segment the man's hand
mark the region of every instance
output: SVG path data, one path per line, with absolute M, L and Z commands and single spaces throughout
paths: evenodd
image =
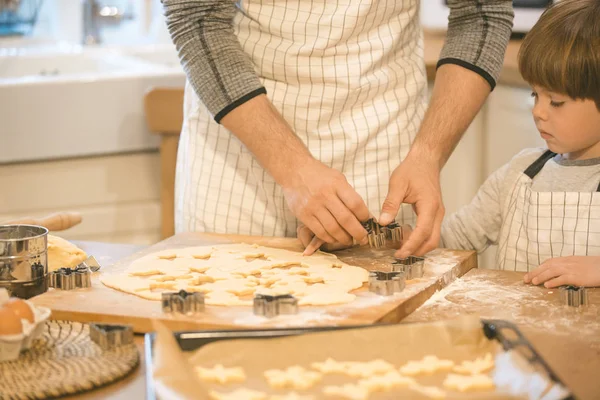
M 382 212 L 378 222 L 383 225 L 387 225 L 395 218 L 402 203 L 412 204 L 417 216 L 416 226 L 409 239 L 404 242 L 401 247 L 394 255 L 399 258 L 403 258 L 413 255 L 422 255 L 436 248 L 439 243 L 442 222 L 445 212 L 441 197 L 440 178 L 439 168 L 437 164 L 429 161 L 427 157 L 409 153 L 406 159 L 395 169 L 390 178 L 389 191 L 382 208 Z
M 354 237 L 359 242 L 368 234 L 360 222 L 369 218 L 369 211 L 363 200 L 347 181 L 343 174 L 314 159 L 310 160 L 291 173 L 289 178 L 282 184 L 285 197 L 288 205 L 296 217 L 312 232 L 320 239 L 330 244 L 337 243 L 348 246 L 352 245 Z
M 321 249 L 328 252 L 345 249 L 351 247 L 351 246 L 339 243 L 338 242 L 331 244 L 326 243 L 322 240 L 315 236 L 313 232 L 306 226 L 304 224 L 300 223 L 297 228 L 297 236 L 300 241 L 305 248 L 303 255 L 308 256 L 314 254 L 317 250 Z M 366 240 L 366 236 L 364 240 L 362 241 Z
M 566 257 L 559 257 L 550 259 L 544 262 L 537 268 L 524 276 L 524 282 L 539 285 L 543 283 L 546 288 L 553 288 L 564 285 L 586 286 L 591 287 L 600 286 L 600 257 L 594 256 L 568 256 Z

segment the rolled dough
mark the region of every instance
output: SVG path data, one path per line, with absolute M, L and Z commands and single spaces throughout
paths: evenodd
M 160 300 L 162 293 L 183 290 L 205 293 L 207 305 L 236 306 L 251 306 L 254 294 L 292 294 L 299 298 L 299 305 L 323 305 L 347 303 L 355 300 L 355 295 L 348 292 L 363 286 L 368 279 L 368 271 L 362 268 L 342 263 L 335 255 L 319 252 L 311 256 L 304 256 L 298 252 L 247 244 L 229 244 L 221 245 L 169 249 L 147 255 L 131 263 L 125 272 L 117 274 L 101 274 L 100 279 L 105 286 L 151 300 Z
M 50 273 L 61 268 L 73 268 L 88 258 L 87 254 L 72 243 L 60 237 L 52 235 L 48 235 L 48 250 L 47 254 L 48 260 L 48 269 Z

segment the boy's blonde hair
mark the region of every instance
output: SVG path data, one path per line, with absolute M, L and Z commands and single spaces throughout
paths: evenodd
M 519 69 L 524 79 L 529 83 L 554 92 L 565 94 L 574 99 L 590 99 L 595 101 L 596 107 L 600 112 L 600 0 L 561 0 L 548 8 L 542 15 L 539 20 L 526 36 L 519 52 Z

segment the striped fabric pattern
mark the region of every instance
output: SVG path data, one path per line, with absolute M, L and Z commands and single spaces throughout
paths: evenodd
M 418 129 L 426 107 L 426 77 L 423 59 L 423 40 L 418 17 L 419 3 L 413 0 L 384 0 L 375 2 L 243 1 L 244 9 L 235 18 L 236 34 L 245 53 L 250 55 L 275 106 L 315 157 L 327 165 L 341 171 L 366 202 L 371 212 L 377 216 L 386 194 L 391 173 L 406 155 Z M 185 119 L 180 142 L 176 188 L 176 231 L 188 230 L 278 236 L 295 236 L 297 221 L 287 208 L 281 189 L 237 138 L 212 119 L 210 111 L 188 83 L 186 88 Z M 409 205 L 403 209 L 399 220 L 408 223 L 415 222 Z

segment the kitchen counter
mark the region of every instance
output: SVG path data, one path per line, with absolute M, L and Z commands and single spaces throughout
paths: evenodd
M 518 52 L 521 46 L 522 40 L 511 40 L 507 48 L 504 61 L 504 65 L 499 79 L 498 84 L 521 87 L 530 87 L 522 78 L 518 69 Z M 445 39 L 445 34 L 426 31 L 424 36 L 425 44 L 425 61 L 428 80 L 433 81 L 435 77 L 435 72 L 440 53 L 443 47 Z
M 590 336 L 573 334 L 566 336 L 560 331 L 532 329 L 530 323 L 544 325 L 549 316 L 538 312 L 529 315 L 529 325 L 517 324 L 536 349 L 563 381 L 569 385 L 579 398 L 592 399 L 600 397 L 600 383 L 597 378 L 597 372 L 600 368 L 600 332 Z M 410 321 L 431 321 L 446 318 L 455 314 L 484 314 L 488 318 L 501 318 L 506 316 L 507 307 L 492 307 L 482 299 L 471 297 L 457 305 L 450 302 L 444 307 L 439 306 L 439 298 L 435 296 L 406 319 Z M 140 365 L 133 373 L 123 380 L 103 388 L 77 396 L 71 396 L 70 399 L 140 399 L 145 397 L 145 372 L 143 346 L 143 336 L 137 334 L 135 341 L 140 352 Z M 85 242 L 75 243 L 87 252 L 96 256 L 101 264 L 107 265 L 119 259 L 141 250 L 140 246 Z M 466 274 L 462 281 L 467 282 L 483 278 L 496 281 L 496 290 L 502 290 L 505 285 L 516 285 L 522 277 L 510 272 L 475 269 Z M 599 315 L 594 319 L 590 320 L 586 327 L 593 329 L 598 323 Z M 453 286 L 466 283 L 456 281 L 445 290 L 452 290 Z M 599 310 L 595 304 L 591 310 Z M 596 292 L 594 299 L 600 298 Z M 499 274 L 504 278 L 497 280 Z

